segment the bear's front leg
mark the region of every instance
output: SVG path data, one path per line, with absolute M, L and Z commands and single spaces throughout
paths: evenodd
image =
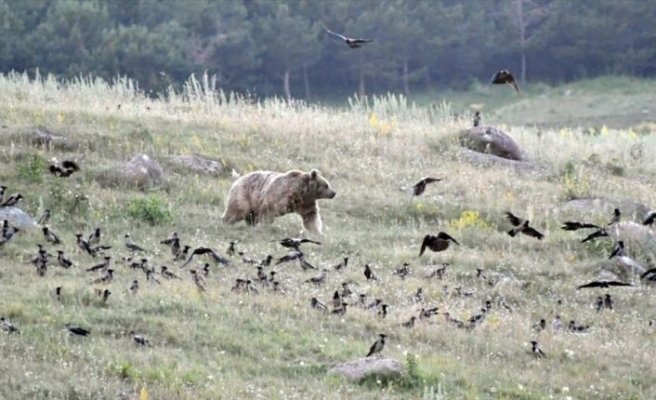
M 303 225 L 306 230 L 316 235 L 322 235 L 322 221 L 319 213 L 318 206 L 315 206 L 313 210 L 307 212 L 302 215 L 303 221 Z

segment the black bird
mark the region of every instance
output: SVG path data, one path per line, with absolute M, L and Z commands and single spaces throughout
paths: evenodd
M 650 211 L 647 215 L 644 221 L 643 220 L 643 225 L 647 225 L 652 226 L 656 219 L 656 211 Z
M 50 173 L 56 176 L 63 177 L 67 177 L 71 176 L 75 172 L 80 170 L 80 169 L 77 163 L 73 161 L 67 160 L 63 160 L 59 165 L 55 164 L 50 164 L 49 169 Z
M 500 70 L 493 75 L 490 81 L 491 84 L 507 84 L 513 87 L 519 95 L 519 89 L 514 77 L 508 70 Z
M 385 341 L 386 335 L 384 334 L 379 334 L 379 337 L 370 348 L 370 349 L 366 357 L 369 357 L 381 353 L 385 345 Z
M 278 265 L 284 263 L 289 262 L 300 259 L 302 256 L 303 258 L 303 253 L 299 251 L 293 251 L 284 256 L 279 258 L 276 263 L 275 265 Z
M 209 263 L 205 263 L 202 272 L 203 270 L 203 274 L 205 277 L 209 276 L 210 269 L 210 265 Z M 275 273 L 273 270 L 272 273 Z
M 460 244 L 451 236 L 444 232 L 439 232 L 436 236 L 428 234 L 424 238 L 422 242 L 420 251 L 419 256 L 422 256 L 426 249 L 428 248 L 435 252 L 440 252 L 445 250 L 449 247 L 450 241 L 458 245 Z
M 45 209 L 43 213 L 40 217 L 38 221 L 38 224 L 42 226 L 45 226 L 48 222 L 51 216 L 51 212 L 49 209 Z M 1 198 L 0 200 L 1 202 Z
M 614 302 L 610 294 L 605 294 L 604 300 L 603 301 L 604 307 L 608 309 L 613 310 L 613 306 Z
M 575 231 L 579 229 L 585 229 L 589 228 L 600 229 L 600 227 L 596 225 L 587 223 L 576 222 L 572 221 L 566 221 L 562 227 L 561 228 L 561 229 L 569 231 Z
M 160 241 L 160 244 L 162 244 L 170 246 L 176 241 L 179 241 L 179 238 L 177 232 L 173 232 L 172 236 L 171 237 Z
M 1 204 L 4 196 L 4 194 L 7 188 L 6 186 L 0 186 L 0 202 Z
M 176 279 L 181 280 L 181 278 L 175 274 L 173 272 L 169 271 L 167 266 L 161 266 L 161 275 L 168 279 Z
M 382 304 L 381 306 L 381 310 L 378 311 L 378 315 L 382 318 L 385 318 L 387 314 L 387 310 L 389 306 L 386 304 Z
M 344 302 L 343 301 L 341 307 L 333 309 L 331 312 L 331 314 L 342 316 L 346 313 L 348 304 Z
M 110 283 L 113 279 L 113 274 L 114 270 L 112 269 L 107 269 L 105 275 L 91 282 L 91 284 L 105 284 Z
M 538 342 L 536 341 L 531 341 L 532 349 L 533 350 L 531 350 L 534 357 L 538 359 L 541 358 L 546 358 L 546 356 L 544 352 L 541 349 Z
M 311 304 L 312 308 L 313 308 L 320 311 L 324 311 L 324 312 L 328 310 L 325 304 L 324 304 L 315 297 L 311 298 Z
M 56 300 L 60 302 L 64 301 L 63 300 L 62 288 L 63 287 L 59 286 L 57 287 L 56 287 L 53 294 Z
M 58 254 L 57 259 L 60 266 L 64 268 L 69 268 L 74 265 L 73 264 L 69 259 L 65 257 L 64 252 L 65 251 L 59 250 L 57 252 Z
M 86 239 L 82 238 L 82 234 L 75 234 L 76 238 L 77 236 L 77 243 L 80 249 L 81 249 L 86 252 L 93 257 L 95 257 L 97 252 L 98 251 L 94 250 Z
M 0 320 L 0 325 L 3 331 L 7 332 L 11 334 L 20 334 L 20 330 L 15 327 L 11 322 L 3 317 L 1 317 Z
M 18 194 L 14 194 L 9 197 L 0 207 L 12 207 L 16 205 L 23 197 L 19 192 Z
M 146 251 L 143 248 L 135 244 L 132 240 L 129 234 L 130 233 L 126 233 L 124 237 L 124 242 L 129 251 Z
M 611 220 L 608 224 L 607 226 L 610 226 L 616 223 L 620 222 L 621 218 L 621 213 L 619 209 L 617 208 L 615 208 L 612 215 Z
M 478 127 L 480 124 L 481 120 L 480 111 L 476 111 L 474 116 L 473 119 L 473 125 L 474 127 Z
M 377 278 L 375 274 L 373 272 L 369 264 L 365 264 L 364 274 L 367 280 L 367 281 L 372 280 L 377 280 Z
M 425 177 L 418 181 L 413 187 L 413 192 L 414 196 L 418 196 L 424 193 L 425 190 L 427 185 L 431 183 L 438 182 L 442 180 L 441 178 Z
M 417 291 L 413 297 L 413 301 L 419 303 L 417 302 L 422 302 L 424 298 L 423 288 L 421 287 L 419 287 Z
M 337 308 L 340 307 L 343 301 L 341 296 L 338 290 L 337 289 L 334 293 L 332 300 L 332 302 L 333 308 Z
M 603 310 L 604 306 L 604 301 L 602 297 L 600 295 L 596 300 L 595 304 L 596 310 L 597 312 L 601 312 Z
M 174 256 L 174 261 L 185 260 L 190 249 L 190 246 L 186 245 L 183 248 L 179 249 L 177 253 Z
M 90 235 L 88 239 L 88 242 L 90 245 L 99 244 L 101 239 L 101 228 L 98 227 L 94 229 L 94 230 Z
M 105 256 L 103 262 L 92 267 L 87 269 L 86 271 L 88 272 L 92 272 L 102 270 L 107 270 L 110 264 L 111 256 Z
M 304 282 L 308 283 L 312 283 L 316 285 L 322 284 L 325 280 L 327 275 L 328 270 L 324 268 L 319 276 L 314 277 L 309 279 Z
M 533 228 L 529 226 L 529 220 L 523 220 L 509 212 L 505 212 L 507 218 L 514 227 L 506 233 L 512 237 L 516 236 L 517 233 L 522 233 L 528 236 L 536 238 L 541 241 L 544 235 Z
M 312 265 L 308 262 L 306 261 L 303 254 L 302 253 L 298 260 L 300 265 L 303 270 L 314 269 L 316 270 L 317 268 Z
M 285 238 L 280 240 L 274 240 L 271 242 L 278 242 L 284 247 L 293 249 L 296 251 L 300 251 L 300 246 L 305 243 L 311 243 L 321 245 L 321 243 L 313 240 L 302 238 Z
M 415 322 L 417 318 L 416 316 L 412 316 L 408 321 L 401 324 L 403 327 L 410 328 L 414 327 Z
M 235 249 L 236 241 L 230 241 L 229 244 L 229 246 L 227 250 L 227 255 L 231 257 L 235 255 L 236 251 Z
M 218 264 L 229 265 L 230 261 L 214 251 L 210 248 L 206 247 L 197 247 L 192 253 L 189 258 L 180 268 L 184 267 L 189 264 L 195 255 L 200 255 L 207 254 L 210 258 L 212 260 Z
M 263 267 L 269 267 L 273 259 L 273 256 L 269 254 L 270 255 L 267 255 L 265 259 L 260 262 L 259 265 Z
M 334 32 L 328 29 L 327 27 L 323 26 L 324 30 L 328 33 L 337 37 L 341 39 L 352 49 L 358 48 L 363 46 L 365 44 L 373 41 L 373 39 L 353 38 L 349 38 L 342 35 Z
M 61 242 L 57 235 L 51 230 L 47 226 L 43 226 L 42 229 L 43 234 L 47 242 L 49 242 L 55 245 L 60 244 Z
M 620 240 L 620 241 L 617 242 L 612 251 L 609 257 L 609 259 L 611 259 L 616 256 L 620 256 L 624 255 L 624 242 Z
M 334 268 L 336 271 L 340 271 L 346 268 L 348 264 L 348 257 L 344 257 L 343 261 L 334 267 Z
M 577 291 L 578 289 L 587 288 L 592 288 L 597 287 L 604 288 L 608 288 L 612 286 L 621 286 L 619 287 L 633 286 L 632 284 L 623 282 L 615 281 L 594 281 L 578 286 Z
M 533 330 L 539 332 L 545 329 L 546 327 L 546 321 L 545 319 L 541 319 L 538 323 L 533 326 Z
M 645 279 L 652 282 L 656 281 L 656 268 L 652 268 L 643 273 L 640 277 L 641 279 Z
M 87 336 L 91 333 L 90 331 L 80 327 L 75 326 L 71 326 L 71 324 L 66 322 L 65 326 L 69 332 L 75 335 L 82 336 Z
M 569 323 L 568 328 L 570 331 L 577 332 L 584 332 L 588 330 L 590 326 L 578 325 L 576 324 L 574 320 L 571 320 Z
M 429 318 L 439 313 L 439 307 L 435 307 L 428 309 L 422 308 L 420 312 L 419 317 L 421 319 L 425 318 Z
M 148 340 L 142 335 L 134 333 L 136 332 L 131 330 L 128 334 L 132 336 L 134 342 L 139 345 L 146 346 L 150 346 L 150 344 Z
M 139 289 L 139 284 L 138 280 L 133 280 L 133 281 L 130 287 L 130 290 L 133 295 L 136 295 Z
M 102 301 L 106 303 L 109 297 L 112 293 L 110 290 L 106 289 L 105 288 L 103 292 L 102 290 Z
M 393 274 L 393 275 L 397 275 L 402 279 L 404 279 L 409 273 L 409 266 L 410 264 L 406 262 L 406 263 L 403 264 L 403 266 L 396 270 Z
M 606 230 L 603 227 L 589 235 L 581 241 L 581 243 L 585 243 L 594 239 L 602 237 L 608 237 L 609 235 Z
M 242 261 L 246 264 L 253 264 L 256 262 L 244 252 L 238 252 L 237 254 L 239 255 Z

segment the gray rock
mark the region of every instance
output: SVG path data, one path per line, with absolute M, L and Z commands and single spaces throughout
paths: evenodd
M 49 133 L 41 130 L 37 129 L 34 137 L 32 141 L 35 146 L 44 147 L 49 147 L 61 149 L 66 149 L 70 150 L 72 148 L 72 144 L 70 142 L 66 137 Z
M 132 158 L 125 166 L 122 171 L 125 184 L 137 186 L 143 188 L 155 186 L 162 186 L 166 184 L 163 170 L 161 166 L 147 155 L 143 153 L 139 153 Z
M 623 220 L 633 219 L 641 221 L 650 210 L 647 206 L 637 202 L 625 200 L 613 200 L 601 198 L 583 198 L 568 201 L 561 207 L 563 211 L 579 215 L 579 219 L 590 219 L 600 215 L 604 216 L 603 220 L 607 222 L 610 218 L 614 209 L 617 208 L 621 211 Z
M 542 167 L 528 161 L 518 161 L 504 158 L 490 154 L 481 153 L 465 148 L 461 149 L 461 153 L 466 160 L 477 166 L 487 167 L 496 165 L 513 168 L 517 173 L 528 173 L 547 176 L 553 175 L 550 171 Z
M 520 161 L 524 160 L 525 158 L 518 145 L 506 134 L 500 130 L 492 127 L 473 127 L 460 133 L 460 142 L 465 147 L 476 152 L 489 154 L 506 159 Z
M 340 364 L 327 371 L 329 375 L 338 375 L 351 380 L 360 380 L 370 375 L 375 375 L 376 377 L 389 379 L 401 377 L 405 371 L 404 365 L 395 359 L 387 358 L 368 357 L 355 360 Z
M 33 219 L 27 214 L 19 208 L 15 207 L 0 207 L 0 221 L 8 220 L 10 225 L 18 228 L 23 229 L 35 228 L 38 226 Z
M 196 155 L 175 155 L 170 157 L 170 160 L 174 163 L 194 171 L 209 174 L 217 174 L 222 172 L 224 168 L 221 162 L 200 156 Z

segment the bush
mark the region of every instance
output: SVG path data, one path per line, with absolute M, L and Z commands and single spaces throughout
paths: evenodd
M 23 178 L 32 182 L 41 182 L 43 173 L 45 168 L 45 162 L 40 156 L 36 155 L 32 155 L 22 162 L 17 164 L 18 172 L 19 177 Z
M 150 196 L 146 197 L 143 197 L 131 199 L 128 203 L 127 208 L 127 212 L 128 216 L 136 220 L 144 222 L 154 226 L 169 222 L 172 218 L 172 213 L 170 209 L 163 200 L 155 196 Z

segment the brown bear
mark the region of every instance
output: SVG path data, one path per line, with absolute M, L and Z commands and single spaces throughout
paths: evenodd
M 310 173 L 293 170 L 283 173 L 268 171 L 255 171 L 241 177 L 234 182 L 229 190 L 226 208 L 222 218 L 225 224 L 232 224 L 245 219 L 248 224 L 252 225 L 260 223 L 272 223 L 275 218 L 292 212 L 299 214 L 303 219 L 303 225 L 306 230 L 315 234 L 322 234 L 322 224 L 317 203 L 318 199 L 331 199 L 336 196 L 336 192 L 332 190 L 328 182 L 318 171 L 313 169 Z

